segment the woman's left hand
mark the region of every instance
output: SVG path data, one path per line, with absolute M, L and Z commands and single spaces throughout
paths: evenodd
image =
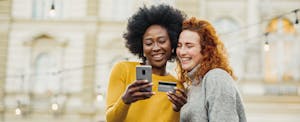
M 168 93 L 167 91 L 168 99 L 172 102 L 173 106 L 173 110 L 177 112 L 179 112 L 181 108 L 185 103 L 186 105 L 187 100 L 187 96 L 184 90 L 182 89 L 178 89 L 180 88 L 175 87 L 174 92 L 169 91 Z

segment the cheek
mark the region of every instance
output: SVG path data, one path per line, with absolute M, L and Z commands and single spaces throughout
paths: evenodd
M 166 50 L 166 51 L 171 53 L 172 51 L 171 44 L 165 44 L 167 45 L 163 45 L 164 50 Z
M 192 50 L 194 51 L 190 51 L 190 54 L 193 58 L 194 62 L 199 63 L 202 58 L 202 56 L 200 50 Z
M 151 49 L 149 47 L 145 46 L 143 46 L 143 52 L 145 53 L 149 53 Z
M 178 47 L 175 51 L 176 51 L 177 56 L 179 56 L 180 50 Z

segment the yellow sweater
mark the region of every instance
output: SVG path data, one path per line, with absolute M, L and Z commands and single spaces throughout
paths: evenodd
M 121 62 L 116 64 L 112 70 L 109 83 L 106 102 L 106 116 L 107 122 L 123 122 L 121 121 L 128 122 L 179 122 L 179 112 L 173 111 L 172 107 L 172 103 L 169 101 L 165 92 L 158 92 L 158 81 L 177 82 L 177 87 L 182 88 L 182 84 L 181 84 L 171 75 L 165 76 L 161 76 L 152 74 L 153 90 L 156 94 L 155 94 L 150 98 L 145 100 L 141 100 L 133 103 L 130 105 L 125 104 L 122 100 L 121 97 L 126 89 L 128 85 L 135 81 L 136 77 L 135 73 L 136 71 L 136 65 L 141 65 L 137 62 Z

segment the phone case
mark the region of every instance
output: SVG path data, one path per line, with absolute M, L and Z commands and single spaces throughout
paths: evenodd
M 136 79 L 139 80 L 148 80 L 148 82 L 152 82 L 152 67 L 149 65 L 142 65 L 140 66 L 136 66 Z M 152 87 L 148 87 L 150 88 L 143 89 L 140 91 L 145 91 L 150 92 L 152 91 Z

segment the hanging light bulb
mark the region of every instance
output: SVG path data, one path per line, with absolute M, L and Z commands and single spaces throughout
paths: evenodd
M 265 51 L 269 51 L 270 48 L 268 40 L 268 36 L 269 32 L 267 32 L 263 35 L 265 35 L 265 40 L 264 49 Z
M 56 13 L 55 9 L 54 0 L 53 1 L 51 5 L 51 8 L 49 12 L 49 15 L 52 17 L 54 17 Z
M 299 9 L 297 9 L 293 12 L 295 12 L 295 18 L 296 16 L 295 24 L 298 24 L 299 23 L 299 19 L 298 18 L 297 13 Z
M 97 96 L 97 101 L 101 102 L 102 100 L 103 102 L 103 96 L 100 92 Z
M 15 115 L 22 115 L 22 112 L 20 108 L 18 106 L 15 110 Z
M 268 41 L 266 41 L 264 46 L 264 50 L 267 51 L 269 51 L 270 47 Z
M 51 107 L 53 111 L 57 111 L 58 109 L 58 104 L 56 103 L 52 103 Z

